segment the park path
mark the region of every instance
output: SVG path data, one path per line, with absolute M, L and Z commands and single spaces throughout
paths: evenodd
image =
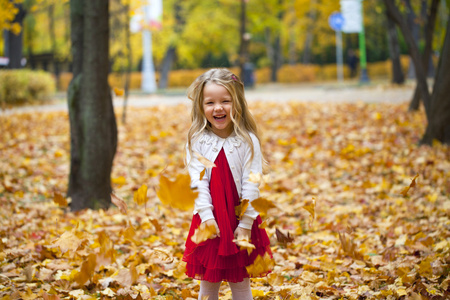
M 246 90 L 246 97 L 248 101 L 271 101 L 278 102 L 291 101 L 325 103 L 355 102 L 378 103 L 402 103 L 410 100 L 413 94 L 414 88 L 414 83 L 408 83 L 401 87 L 393 86 L 387 83 L 373 83 L 366 85 L 360 85 L 355 82 L 351 82 L 340 85 L 336 83 L 306 84 L 273 84 L 259 85 L 252 89 Z M 183 90 L 167 91 L 169 92 L 149 95 L 144 94 L 132 93 L 128 99 L 128 107 L 149 107 L 159 105 L 172 105 L 189 102 Z M 34 112 L 57 111 L 67 111 L 67 104 L 65 99 L 54 100 L 51 104 L 22 106 L 4 110 L 0 110 L 0 115 L 9 115 L 19 113 Z M 123 97 L 114 97 L 114 107 L 123 107 Z

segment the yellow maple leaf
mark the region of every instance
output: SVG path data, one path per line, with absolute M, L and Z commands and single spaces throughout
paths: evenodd
M 146 204 L 148 200 L 147 195 L 148 188 L 144 183 L 134 194 L 134 202 L 138 204 L 138 205 L 142 205 Z
M 215 238 L 217 233 L 216 228 L 214 225 L 206 225 L 206 223 L 202 223 L 195 231 L 192 237 L 191 238 L 192 242 L 199 244 L 204 241 L 205 241 L 210 238 Z
M 267 215 L 267 211 L 272 208 L 276 208 L 272 201 L 263 198 L 259 198 L 252 201 L 251 204 L 254 208 L 257 211 L 261 214 L 263 215 Z
M 263 255 L 265 256 L 258 255 L 253 264 L 247 267 L 246 266 L 247 271 L 250 276 L 255 277 L 265 274 L 272 270 L 275 264 L 274 261 L 267 252 Z
M 246 239 L 242 239 L 238 240 L 239 239 L 234 239 L 233 241 L 236 245 L 240 247 L 240 250 L 247 250 L 247 251 L 249 255 L 252 253 L 253 249 L 255 249 L 255 245 L 250 242 L 250 241 Z
M 268 282 L 271 286 L 279 286 L 283 285 L 284 281 L 285 278 L 281 275 L 277 273 L 270 273 L 272 274 L 268 274 L 267 278 Z
M 193 208 L 196 197 L 197 199 L 198 192 L 193 191 L 190 186 L 190 178 L 189 174 L 178 174 L 174 182 L 163 175 L 160 176 L 159 188 L 156 194 L 163 204 L 176 208 L 183 210 L 189 210 Z
M 212 168 L 217 166 L 212 162 L 197 152 L 194 151 L 195 156 L 196 156 L 200 163 L 202 163 L 205 167 L 206 168 Z
M 307 202 L 303 207 L 306 210 L 310 213 L 310 222 L 309 224 L 311 228 L 313 222 L 315 218 L 315 206 L 316 202 L 314 198 L 312 200 Z
M 249 200 L 244 198 L 238 206 L 235 206 L 235 213 L 238 219 L 239 220 L 240 220 L 247 209 L 249 204 Z
M 111 202 L 118 207 L 121 213 L 126 214 L 127 214 L 127 205 L 123 199 L 119 197 L 114 193 L 111 193 Z

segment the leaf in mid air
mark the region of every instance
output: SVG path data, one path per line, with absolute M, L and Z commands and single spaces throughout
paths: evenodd
M 147 203 L 148 199 L 147 194 L 148 188 L 144 183 L 134 194 L 134 202 L 139 205 L 143 205 Z
M 238 206 L 235 206 L 235 213 L 238 219 L 239 220 L 240 220 L 247 209 L 249 204 L 249 200 L 244 198 Z
M 408 192 L 410 189 L 411 188 L 416 186 L 416 181 L 414 181 L 418 178 L 419 174 L 417 174 L 412 180 L 411 184 L 407 187 L 405 187 L 401 193 L 404 197 L 406 197 Z
M 294 242 L 292 241 L 294 240 L 293 238 L 288 231 L 287 235 L 283 233 L 277 228 L 276 229 L 275 234 L 276 232 L 276 237 L 279 243 L 286 245 L 288 243 Z
M 65 198 L 59 193 L 55 192 L 54 195 L 53 201 L 61 207 L 66 207 L 68 206 L 68 202 L 66 198 Z
M 267 211 L 272 208 L 276 208 L 272 201 L 263 198 L 259 198 L 252 201 L 251 200 L 251 204 L 254 208 L 257 211 L 263 215 L 267 215 Z
M 178 174 L 175 181 L 170 181 L 165 175 L 160 175 L 159 190 L 158 188 L 157 195 L 163 204 L 176 208 L 183 210 L 189 210 L 193 208 L 196 197 L 197 199 L 198 192 L 193 191 L 190 186 L 190 178 L 189 174 Z
M 111 194 L 111 202 L 118 207 L 120 212 L 124 214 L 127 214 L 127 205 L 123 199 L 118 196 L 113 192 Z
M 247 267 L 246 267 L 248 274 L 254 277 L 260 276 L 265 274 L 272 270 L 275 264 L 274 260 L 270 257 L 270 256 L 267 252 L 263 255 L 265 256 L 258 255 L 253 264 Z
M 217 233 L 216 228 L 214 225 L 206 225 L 206 223 L 202 223 L 195 231 L 192 237 L 191 238 L 192 242 L 199 244 L 204 241 L 211 238 L 215 238 Z
M 250 241 L 246 239 L 242 239 L 238 240 L 239 239 L 234 239 L 233 241 L 236 245 L 240 247 L 240 250 L 247 250 L 249 256 L 252 252 L 254 248 L 255 250 L 255 245 L 250 242 Z

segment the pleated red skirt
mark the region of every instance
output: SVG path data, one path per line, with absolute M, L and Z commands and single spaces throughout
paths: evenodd
M 251 242 L 255 247 L 249 256 L 247 250 L 240 250 L 238 246 L 233 242 L 234 236 L 234 232 L 238 225 L 239 221 L 236 216 L 235 211 L 235 206 L 239 205 L 239 198 L 231 171 L 228 164 L 223 148 L 214 162 L 216 166 L 212 169 L 212 173 L 210 181 L 210 191 L 214 208 L 213 213 L 220 231 L 220 237 L 209 239 L 199 244 L 192 242 L 191 237 L 202 222 L 198 214 L 194 215 L 192 221 L 186 243 L 186 247 L 183 259 L 186 263 L 186 274 L 192 278 L 214 282 L 226 281 L 231 282 L 240 282 L 245 278 L 250 277 L 245 267 L 250 265 L 254 262 L 258 255 L 262 256 L 266 253 L 272 255 L 270 247 L 270 242 L 265 230 L 258 227 L 261 223 L 261 218 L 258 216 L 254 222 L 251 231 Z M 267 274 L 261 274 L 258 276 L 263 276 Z

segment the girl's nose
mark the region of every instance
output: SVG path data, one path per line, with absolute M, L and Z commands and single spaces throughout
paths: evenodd
M 221 111 L 223 109 L 222 105 L 216 105 L 214 109 L 216 111 Z

